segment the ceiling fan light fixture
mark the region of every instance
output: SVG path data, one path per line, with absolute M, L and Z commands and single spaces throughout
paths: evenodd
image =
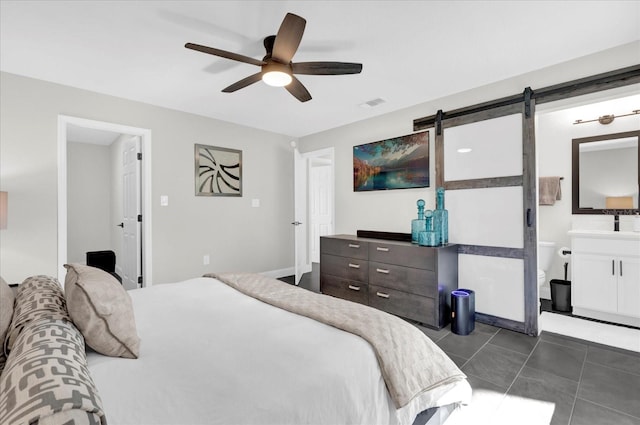
M 291 68 L 287 65 L 276 62 L 271 62 L 266 64 L 262 68 L 262 80 L 267 84 L 271 86 L 278 87 L 282 87 L 287 85 L 292 82 Z
M 287 85 L 291 83 L 292 79 L 291 75 L 285 72 L 279 71 L 267 71 L 262 76 L 262 80 L 267 84 L 271 86 L 278 87 L 282 87 Z

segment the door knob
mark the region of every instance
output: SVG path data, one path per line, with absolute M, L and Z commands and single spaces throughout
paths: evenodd
M 297 226 L 302 224 L 304 223 L 297 221 L 295 221 L 290 224 Z
M 124 224 L 122 223 L 118 224 L 117 227 L 119 227 L 123 228 L 124 226 Z

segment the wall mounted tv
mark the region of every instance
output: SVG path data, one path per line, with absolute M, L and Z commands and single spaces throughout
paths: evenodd
M 354 192 L 429 187 L 429 131 L 424 131 L 417 133 L 356 146 L 353 147 L 353 185 Z

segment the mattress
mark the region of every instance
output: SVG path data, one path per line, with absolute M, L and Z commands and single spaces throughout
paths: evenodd
M 471 390 L 465 379 L 421 394 L 401 409 L 396 408 L 387 390 L 372 347 L 362 338 L 302 316 L 272 306 L 247 296 L 212 278 L 196 278 L 182 282 L 129 291 L 132 299 L 141 346 L 139 359 L 112 358 L 93 352 L 88 353 L 89 368 L 100 394 L 109 424 L 368 424 L 412 424 L 417 414 L 429 408 L 466 402 L 470 397 Z

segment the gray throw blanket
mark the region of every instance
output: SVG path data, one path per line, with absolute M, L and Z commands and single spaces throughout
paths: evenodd
M 371 344 L 376 354 L 381 371 L 389 392 L 397 408 L 405 406 L 415 397 L 425 391 L 466 378 L 450 358 L 416 327 L 397 317 L 376 309 L 348 301 L 308 291 L 262 275 L 247 273 L 205 274 L 205 277 L 215 278 L 243 293 L 264 302 L 297 314 L 302 315 L 362 337 Z

